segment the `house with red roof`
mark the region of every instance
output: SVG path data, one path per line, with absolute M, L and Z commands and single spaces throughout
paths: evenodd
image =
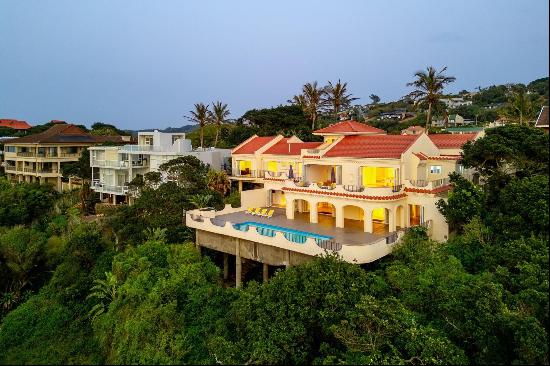
M 186 226 L 196 229 L 197 244 L 235 257 L 238 284 L 240 276 L 239 268 L 242 258 L 263 262 L 266 273 L 270 266 L 287 266 L 303 262 L 329 251 L 337 252 L 343 260 L 353 263 L 369 263 L 389 254 L 407 229 L 414 226 L 424 226 L 432 239 L 443 241 L 448 238 L 448 225 L 436 205 L 440 199 L 445 199 L 451 187 L 448 177 L 449 172 L 462 172 L 459 162 L 461 145 L 478 137 L 466 135 L 428 135 L 424 133 L 399 135 L 391 135 L 370 125 L 353 121 L 343 121 L 312 132 L 316 136 L 322 137 L 323 141 L 305 142 L 295 136 L 252 136 L 232 150 L 232 171 L 230 179 L 238 182 L 241 198 L 241 208 L 228 207 L 221 211 L 192 210 L 186 214 Z
M 0 119 L 0 127 L 10 128 L 16 130 L 26 130 L 31 128 L 31 127 L 26 121 L 22 121 L 13 119 Z

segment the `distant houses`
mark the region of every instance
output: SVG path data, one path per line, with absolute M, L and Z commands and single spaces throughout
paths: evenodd
M 543 106 L 536 121 L 535 126 L 535 127 L 540 128 L 547 132 L 549 131 L 549 107 L 547 106 Z
M 446 105 L 446 107 L 451 109 L 463 106 L 468 106 L 472 105 L 472 101 L 470 100 L 466 100 L 462 97 L 456 97 L 452 98 L 443 98 L 439 100 Z
M 31 124 L 30 126 L 26 121 L 22 121 L 13 119 L 0 119 L 0 127 L 8 128 L 16 130 L 27 130 L 31 128 Z
M 411 112 L 409 112 L 405 109 L 403 108 L 401 109 L 396 109 L 392 111 L 387 112 L 383 112 L 379 114 L 379 119 L 384 120 L 396 120 L 400 121 L 415 116 L 415 113 Z

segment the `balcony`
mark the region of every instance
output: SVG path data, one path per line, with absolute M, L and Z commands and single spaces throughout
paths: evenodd
M 71 153 L 61 152 L 60 155 L 60 157 L 65 158 L 78 158 L 80 157 L 80 153 Z
M 91 189 L 97 192 L 123 195 L 128 193 L 128 186 L 126 185 L 121 186 L 113 185 L 107 185 L 101 182 L 95 181 L 93 183 L 92 181 Z
M 20 157 L 36 157 L 36 153 L 34 152 L 17 152 L 17 156 Z
M 128 152 L 145 152 L 160 151 L 162 150 L 151 145 L 125 145 L 120 148 L 121 151 Z
M 390 197 L 395 196 L 395 199 L 403 198 L 404 185 L 398 185 L 386 187 L 367 187 L 359 185 L 350 185 L 328 184 L 312 183 L 301 181 L 286 181 L 283 190 L 292 191 L 299 193 L 312 194 L 325 194 L 327 195 L 346 198 L 346 197 L 361 198 L 368 199 L 372 197 Z
M 95 160 L 95 159 L 91 161 L 91 166 L 96 167 L 120 168 L 130 168 L 130 163 L 132 167 L 136 168 L 147 167 L 148 165 L 147 160 L 135 161 L 131 161 L 131 162 L 127 160 L 123 161 L 117 160 Z
M 233 169 L 233 171 L 231 175 L 232 178 L 241 178 L 248 179 L 263 178 L 264 176 L 263 177 L 264 172 L 263 171 L 251 170 L 245 170 Z
M 226 236 L 238 238 L 300 253 L 312 256 L 323 255 L 327 251 L 338 252 L 342 259 L 352 263 L 368 263 L 378 259 L 390 253 L 394 244 L 402 238 L 404 230 L 397 231 L 389 234 L 378 234 L 366 233 L 359 229 L 330 227 L 326 225 L 320 225 L 297 219 L 291 220 L 286 218 L 284 211 L 277 209 L 275 215 L 268 220 L 245 214 L 241 208 L 233 209 L 229 205 L 220 212 L 195 210 L 186 212 L 186 225 L 189 227 Z M 255 225 L 255 223 L 272 225 L 274 227 L 266 229 Z M 314 238 L 313 235 L 319 235 L 331 237 L 327 240 Z M 298 231 L 300 233 L 289 235 L 294 231 Z M 243 227 L 242 222 L 250 223 Z
M 432 180 L 434 181 L 420 180 L 407 180 L 405 186 L 412 188 L 419 188 L 427 190 L 432 190 L 441 187 L 445 186 L 450 185 L 450 181 L 449 178 L 441 178 L 443 179 Z

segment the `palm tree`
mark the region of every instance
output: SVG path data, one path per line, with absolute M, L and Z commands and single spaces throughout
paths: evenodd
M 194 112 L 190 110 L 191 116 L 186 118 L 191 121 L 199 124 L 200 140 L 200 147 L 203 148 L 204 140 L 204 128 L 206 124 L 210 121 L 210 115 L 209 106 L 202 103 L 196 103 Z
M 342 108 L 348 108 L 352 101 L 359 99 L 359 98 L 352 97 L 352 94 L 347 94 L 347 82 L 342 83 L 339 78 L 338 81 L 334 86 L 330 80 L 325 88 L 326 103 L 331 106 L 331 111 L 336 117 Z
M 231 183 L 225 171 L 220 171 L 210 170 L 207 175 L 207 186 L 212 190 L 219 192 L 223 197 L 229 191 L 231 187 Z
M 117 297 L 118 282 L 116 276 L 111 272 L 105 272 L 105 280 L 99 279 L 94 280 L 95 285 L 91 289 L 91 293 L 87 296 L 87 300 L 89 298 L 95 297 L 101 300 L 99 303 L 92 307 L 92 309 L 88 313 L 92 320 L 92 322 L 100 315 L 105 312 L 105 308 Z
M 319 112 L 321 108 L 324 104 L 324 96 L 325 92 L 323 88 L 318 87 L 317 81 L 313 81 L 315 82 L 305 84 L 302 88 L 302 94 L 294 96 L 289 102 L 296 105 L 300 106 L 306 114 L 312 123 L 312 130 L 314 130 L 316 122 Z
M 213 196 L 209 194 L 197 194 L 190 196 L 189 201 L 191 204 L 197 208 L 204 208 L 209 206 L 213 198 Z
M 423 104 L 428 107 L 426 122 L 426 132 L 427 134 L 432 115 L 432 109 L 441 97 L 445 85 L 455 81 L 456 77 L 447 76 L 443 74 L 446 71 L 447 67 L 443 67 L 439 72 L 433 66 L 428 66 L 426 71 L 419 71 L 415 73 L 416 80 L 410 83 L 407 83 L 407 86 L 413 86 L 415 89 L 408 95 L 415 100 L 415 104 Z
M 509 111 L 508 114 L 510 117 L 518 119 L 520 125 L 523 125 L 523 120 L 526 116 L 527 118 L 532 116 L 532 104 L 527 93 L 525 88 L 521 87 L 515 87 L 511 89 L 511 90 L 508 102 Z M 528 121 L 525 122 L 528 124 Z
M 218 102 L 213 103 L 213 111 L 211 114 L 211 118 L 216 126 L 216 132 L 214 146 L 216 148 L 219 136 L 219 132 L 223 123 L 225 122 L 225 118 L 230 115 L 230 112 L 227 104 L 224 104 L 220 101 L 216 101 Z

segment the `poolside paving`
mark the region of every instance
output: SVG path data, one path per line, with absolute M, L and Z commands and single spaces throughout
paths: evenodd
M 322 235 L 331 236 L 333 240 L 342 244 L 353 245 L 366 245 L 387 236 L 389 234 L 385 225 L 374 223 L 373 228 L 374 233 L 368 233 L 363 231 L 363 221 L 345 219 L 345 228 L 339 228 L 335 227 L 335 219 L 329 215 L 319 215 L 319 223 L 309 223 L 309 213 L 300 213 L 296 212 L 294 221 L 286 218 L 286 211 L 277 207 L 272 218 L 264 218 L 248 214 L 243 211 L 216 216 L 217 219 L 228 221 L 234 224 L 245 222 L 255 222 L 278 226 Z

